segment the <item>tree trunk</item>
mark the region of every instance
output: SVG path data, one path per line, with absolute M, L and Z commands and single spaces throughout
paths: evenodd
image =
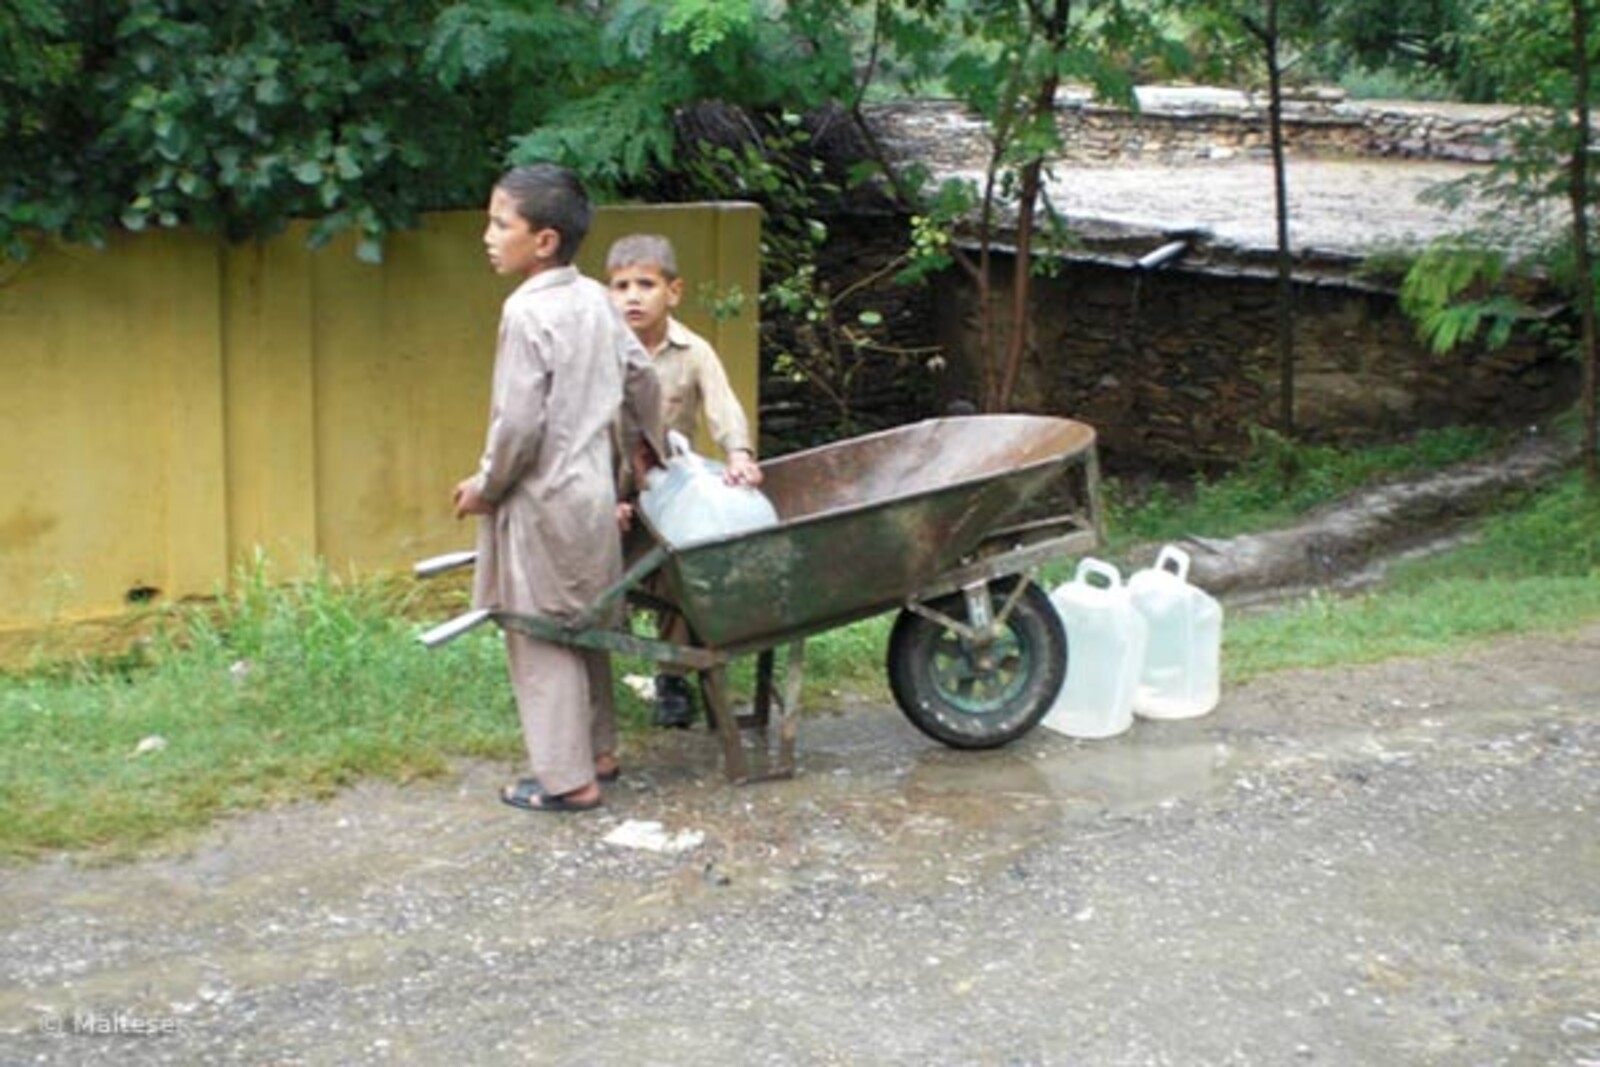
M 1031 256 L 1034 228 L 1033 216 L 1039 196 L 1043 160 L 1034 160 L 1025 165 L 1021 173 L 1016 255 L 1014 260 L 1013 295 L 1008 336 L 993 410 L 1001 412 L 1010 410 L 1029 336 L 1032 268 Z M 1053 108 L 1056 79 L 1052 79 L 1047 91 L 1048 107 Z
M 1587 210 L 1589 206 L 1588 154 L 1591 136 L 1590 81 L 1587 0 L 1572 0 L 1572 30 L 1578 123 L 1570 160 L 1569 195 L 1572 217 L 1577 295 L 1580 307 L 1583 374 L 1583 443 L 1585 484 L 1591 495 L 1600 494 L 1600 460 L 1597 455 L 1597 370 L 1595 287 L 1589 243 Z
M 1043 158 L 1036 157 L 1025 163 L 1020 172 L 1012 302 L 1005 350 L 999 361 L 996 390 L 986 406 L 987 411 L 1010 411 L 1029 337 L 1032 269 L 1032 247 L 1035 229 L 1035 215 L 1040 195 Z M 1061 80 L 1057 66 L 1052 63 L 1030 102 L 1025 121 L 1043 118 L 1053 124 L 1055 120 L 1055 98 Z M 1040 28 L 1046 49 L 1054 55 L 1064 50 L 1072 0 L 1059 0 L 1046 15 Z
M 1277 249 L 1276 317 L 1280 380 L 1278 428 L 1286 439 L 1292 439 L 1296 432 L 1294 414 L 1295 385 L 1294 381 L 1295 363 L 1292 302 L 1293 290 L 1284 138 L 1282 126 L 1282 81 L 1279 57 L 1279 0 L 1268 0 L 1266 24 L 1261 34 L 1264 47 L 1269 81 L 1269 123 L 1274 182 Z
M 985 411 L 1010 411 L 1029 338 L 1029 308 L 1034 288 L 1034 214 L 1038 209 L 1038 194 L 1045 164 L 1043 157 L 1036 157 L 1023 164 L 1019 175 L 1016 213 L 1016 257 L 1011 274 L 1010 330 L 1006 331 L 1005 353 L 999 355 L 986 349 L 986 363 L 995 362 L 995 391 L 986 398 Z M 1072 13 L 1072 0 L 1059 0 L 1049 12 L 1035 8 L 1035 16 L 1042 18 L 1039 28 L 1050 54 L 1058 54 L 1066 47 L 1067 31 Z M 1056 122 L 1056 92 L 1061 84 L 1061 75 L 1052 63 L 1049 72 L 1037 86 L 1021 124 L 1024 128 L 1034 121 Z

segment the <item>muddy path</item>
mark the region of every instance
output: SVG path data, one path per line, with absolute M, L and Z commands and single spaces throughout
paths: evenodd
M 1269 677 L 1227 690 L 1216 713 L 1190 722 L 1144 723 L 1110 741 L 1075 741 L 1040 730 L 1002 751 L 964 754 L 929 743 L 888 706 L 821 707 L 802 722 L 797 779 L 737 789 L 721 784 L 714 741 L 705 733 L 654 735 L 628 749 L 629 770 L 602 814 L 564 818 L 525 815 L 496 803 L 492 790 L 514 767 L 471 763 L 446 782 L 356 787 L 335 799 L 232 819 L 177 854 L 100 868 L 63 859 L 0 871 L 0 1062 L 7 1064 L 1085 1064 L 1596 1065 L 1600 1052 L 1600 626 L 1567 637 L 1505 640 L 1461 656 Z M 701 836 L 682 852 L 654 852 L 604 841 L 631 819 Z

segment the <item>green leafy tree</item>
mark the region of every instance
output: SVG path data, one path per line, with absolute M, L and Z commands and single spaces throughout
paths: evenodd
M 1060 158 L 1062 146 L 1056 111 L 1057 92 L 1067 83 L 1090 84 L 1100 99 L 1131 104 L 1136 57 L 1152 54 L 1158 39 L 1152 5 L 1123 0 L 908 0 L 876 23 L 912 83 L 937 81 L 984 119 L 989 145 L 981 178 L 948 180 L 933 190 L 916 190 L 925 208 L 916 221 L 919 258 L 913 273 L 955 264 L 970 276 L 979 296 L 979 404 L 986 412 L 1010 409 L 1029 340 L 1031 281 L 1041 262 L 1035 253 L 1043 245 L 1066 240 L 1065 229 L 1047 194 L 1048 161 Z M 993 293 L 991 259 L 1003 236 L 1015 248 L 1010 306 L 998 308 Z M 949 236 L 973 218 L 973 251 Z
M 758 109 L 803 108 L 851 88 L 848 3 L 752 4 L 745 0 L 331 0 L 316 4 L 277 0 L 230 5 L 202 0 L 118 0 L 72 6 L 61 0 L 0 0 L 0 246 L 11 256 L 26 255 L 29 234 L 95 241 L 112 227 L 197 227 L 240 238 L 270 234 L 295 218 L 312 218 L 314 243 L 354 229 L 362 257 L 378 258 L 384 233 L 412 225 L 421 210 L 479 204 L 489 180 L 508 162 L 554 158 L 575 166 L 602 191 L 626 190 L 674 162 L 674 115 L 696 100 L 723 100 Z
M 1324 70 L 1338 70 L 1352 64 L 1371 70 L 1391 69 L 1425 81 L 1441 81 L 1465 100 L 1494 100 L 1499 88 L 1495 76 L 1470 57 L 1463 45 L 1477 14 L 1478 0 L 1301 0 L 1310 25 L 1319 28 L 1316 37 L 1303 42 L 1305 51 Z
M 1569 0 L 1573 82 L 1576 122 L 1568 155 L 1568 202 L 1571 213 L 1575 287 L 1580 313 L 1580 357 L 1583 365 L 1581 402 L 1584 422 L 1584 464 L 1586 485 L 1591 494 L 1600 494 L 1600 396 L 1600 352 L 1597 348 L 1596 283 L 1590 237 L 1589 213 L 1593 198 L 1590 156 L 1593 140 L 1592 107 L 1592 60 L 1590 30 L 1594 19 L 1587 0 Z
M 49 116 L 42 105 L 67 82 L 75 66 L 75 49 L 62 39 L 67 17 L 58 0 L 0 0 L 0 71 L 6 72 L 0 97 L 0 131 L 8 144 L 21 144 L 24 137 L 37 137 Z
M 592 52 L 563 79 L 564 97 L 541 109 L 513 140 L 513 160 L 552 159 L 572 166 L 603 191 L 635 189 L 659 172 L 673 168 L 678 160 L 677 116 L 703 100 L 731 104 L 772 119 L 848 97 L 854 88 L 848 3 L 837 0 L 775 5 L 753 4 L 745 0 L 626 0 L 598 6 Z
M 83 220 L 97 212 L 81 188 L 81 165 L 74 159 L 80 146 L 77 134 L 84 123 L 80 99 L 73 90 L 84 62 L 85 44 L 74 31 L 75 21 L 90 21 L 84 12 L 72 14 L 62 0 L 0 0 L 0 254 L 21 255 L 26 249 L 16 234 L 19 229 L 36 229 L 78 237 L 94 232 Z
M 1523 308 L 1517 297 L 1517 280 L 1546 274 L 1566 291 L 1580 330 L 1575 348 L 1583 368 L 1581 398 L 1586 484 L 1600 492 L 1600 472 L 1597 468 L 1597 371 L 1595 311 L 1597 292 L 1589 219 L 1595 199 L 1591 113 L 1594 90 L 1590 71 L 1598 48 L 1592 0 L 1483 0 L 1462 46 L 1499 84 L 1518 87 L 1513 100 L 1540 108 L 1514 131 L 1508 158 L 1481 175 L 1440 193 L 1448 200 L 1470 189 L 1489 203 L 1478 226 L 1440 242 L 1409 270 L 1402 291 L 1403 306 L 1418 321 L 1420 334 L 1439 352 L 1447 352 L 1483 333 L 1491 345 L 1503 343 Z M 1565 226 L 1551 225 L 1561 215 Z
M 24 253 L 23 236 L 30 231 L 94 240 L 109 227 L 190 226 L 245 237 L 272 233 L 297 216 L 315 218 L 313 241 L 353 228 L 362 235 L 361 255 L 376 259 L 384 232 L 414 223 L 417 211 L 479 197 L 494 160 L 489 148 L 503 133 L 494 115 L 495 101 L 469 92 L 451 92 L 427 62 L 437 4 L 384 0 L 344 0 L 312 5 L 276 0 L 240 5 L 178 0 L 121 0 L 107 4 L 63 5 L 50 17 L 30 20 L 28 47 L 52 58 L 47 76 L 0 74 L 21 118 L 7 122 L 7 151 L 0 153 L 0 236 L 10 254 Z

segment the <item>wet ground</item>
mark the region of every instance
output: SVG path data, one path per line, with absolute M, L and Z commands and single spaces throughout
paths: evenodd
M 961 754 L 924 740 L 890 707 L 822 709 L 802 723 L 798 779 L 737 789 L 721 785 L 712 740 L 703 733 L 652 736 L 598 816 L 531 816 L 497 804 L 492 790 L 513 768 L 474 763 L 449 782 L 357 788 L 332 801 L 237 818 L 178 855 L 101 868 L 63 860 L 0 871 L 0 1062 L 7 1064 L 611 1064 L 1562 1065 L 1600 1065 L 1600 626 L 1569 638 L 1505 640 L 1468 656 L 1277 676 L 1229 689 L 1213 715 L 1185 722 L 1143 722 L 1114 740 L 1082 742 L 1039 731 L 1001 751 Z M 632 819 L 705 835 L 679 854 L 620 847 L 602 839 Z
M 1485 171 L 1484 165 L 1427 160 L 1290 158 L 1286 165 L 1291 245 L 1299 254 L 1310 251 L 1355 254 L 1399 247 L 1419 248 L 1438 237 L 1468 228 L 1477 223 L 1474 201 L 1452 210 L 1424 196 L 1430 190 Z M 1200 231 L 1214 243 L 1256 251 L 1276 248 L 1273 171 L 1269 159 L 1241 158 L 1180 164 L 1119 164 L 1114 167 L 1064 168 L 1049 189 L 1056 207 L 1071 218 L 1162 232 Z
M 1113 166 L 1061 165 L 1047 177 L 1047 192 L 1054 207 L 1081 230 L 1150 235 L 1152 252 L 1172 235 L 1196 235 L 1209 245 L 1256 255 L 1271 254 L 1276 248 L 1275 189 L 1270 159 L 1244 156 L 1174 163 L 1122 161 Z M 1291 248 L 1297 256 L 1317 253 L 1350 256 L 1419 249 L 1436 239 L 1476 227 L 1489 204 L 1477 194 L 1461 190 L 1461 203 L 1453 208 L 1438 201 L 1436 191 L 1488 171 L 1486 164 L 1400 158 L 1338 158 L 1292 157 L 1286 163 L 1286 190 L 1289 203 Z M 1531 242 L 1566 225 L 1561 204 L 1551 204 L 1522 228 Z M 980 170 L 939 171 L 938 177 L 965 177 L 982 185 Z

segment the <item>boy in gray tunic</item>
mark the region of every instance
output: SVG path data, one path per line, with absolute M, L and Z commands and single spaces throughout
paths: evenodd
M 480 516 L 473 606 L 560 619 L 575 616 L 620 578 L 622 567 L 615 488 L 612 425 L 621 408 L 625 448 L 630 458 L 642 447 L 662 454 L 660 393 L 648 356 L 612 306 L 605 287 L 571 266 L 592 216 L 586 194 L 573 173 L 550 164 L 513 169 L 499 180 L 490 198 L 484 241 L 490 263 L 498 273 L 526 278 L 502 305 L 487 438 L 478 471 L 455 486 L 455 514 Z M 610 655 L 547 642 L 506 630 L 508 664 L 533 775 L 503 789 L 502 801 L 527 811 L 589 811 L 602 803 L 599 782 L 618 775 Z

